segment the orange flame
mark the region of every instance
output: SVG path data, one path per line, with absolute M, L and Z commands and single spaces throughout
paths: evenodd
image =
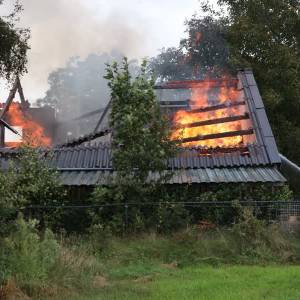
M 6 146 L 14 147 L 18 147 L 24 144 L 28 145 L 32 147 L 46 147 L 51 145 L 51 138 L 46 136 L 43 127 L 35 121 L 22 110 L 19 103 L 12 103 L 9 108 L 6 115 L 8 121 L 11 126 L 18 126 L 22 128 L 22 142 L 6 142 Z
M 230 117 L 238 115 L 244 115 L 246 112 L 246 107 L 243 105 L 205 112 L 194 113 L 184 110 L 180 110 L 176 112 L 173 118 L 174 128 L 171 134 L 171 140 L 180 140 L 185 138 L 196 137 L 213 134 L 249 129 L 252 126 L 250 120 L 242 120 L 215 124 L 189 128 L 183 128 L 184 125 L 201 121 Z M 199 82 L 197 87 L 192 88 L 190 104 L 192 108 L 200 108 L 223 104 L 232 103 L 243 100 L 243 96 L 242 92 L 238 91 L 236 87 L 228 84 L 228 81 L 225 79 L 220 82 L 207 80 Z M 182 145 L 186 147 L 194 146 L 214 148 L 217 147 L 233 147 L 245 145 L 247 143 L 252 142 L 254 136 L 232 136 L 234 137 L 229 137 L 203 140 L 183 143 Z

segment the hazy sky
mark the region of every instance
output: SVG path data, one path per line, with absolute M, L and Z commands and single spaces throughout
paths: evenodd
M 198 10 L 199 6 L 198 0 L 76 0 L 21 0 L 24 10 L 21 16 L 20 26 L 30 27 L 32 36 L 30 42 L 31 48 L 29 55 L 28 74 L 21 79 L 26 97 L 32 102 L 43 95 L 47 89 L 47 79 L 49 72 L 65 65 L 69 57 L 74 56 L 86 57 L 90 53 L 110 52 L 113 48 L 123 52 L 130 58 L 136 57 L 138 58 L 156 55 L 161 47 L 177 46 L 184 33 L 184 19 L 191 17 L 194 12 Z M 0 8 L 0 15 L 6 14 L 13 0 L 4 0 L 4 4 Z M 0 87 L 0 99 L 6 99 L 9 90 L 4 90 L 3 81 Z

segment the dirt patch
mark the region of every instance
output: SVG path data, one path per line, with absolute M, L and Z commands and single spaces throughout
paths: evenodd
M 178 265 L 178 263 L 176 262 L 172 262 L 174 263 L 166 264 L 162 264 L 161 267 L 171 270 L 173 270 L 177 269 Z
M 96 276 L 93 281 L 93 287 L 96 288 L 103 288 L 109 286 L 109 284 L 106 278 L 102 276 Z
M 14 280 L 9 280 L 6 284 L 0 287 L 0 299 L 3 300 L 30 300 L 31 298 L 29 297 L 21 291 L 22 290 L 18 288 Z

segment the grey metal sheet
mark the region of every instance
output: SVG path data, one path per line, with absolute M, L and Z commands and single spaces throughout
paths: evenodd
M 268 119 L 266 114 L 265 109 L 257 109 L 256 112 L 257 118 L 259 122 L 259 124 L 262 134 L 264 137 L 271 136 L 273 137 L 273 135 Z
M 256 82 L 254 78 L 253 73 L 251 70 L 245 70 L 244 72 L 248 85 L 251 86 L 256 85 Z
M 265 137 L 266 146 L 267 152 L 269 156 L 269 158 L 272 164 L 280 164 L 281 162 L 281 160 L 278 151 L 276 143 L 274 138 L 272 137 Z
M 255 108 L 258 109 L 264 108 L 264 106 L 261 96 L 257 87 L 258 86 L 250 86 L 249 89 L 254 102 Z
M 175 172 L 168 182 L 170 184 L 181 184 L 200 183 L 204 184 L 209 183 L 244 183 L 263 182 L 278 183 L 285 182 L 285 179 L 276 167 L 266 167 L 246 168 L 240 167 L 242 168 L 217 168 L 211 169 L 207 168 L 179 170 Z M 60 178 L 63 184 L 68 185 L 80 186 L 81 185 L 97 185 L 95 184 L 105 185 L 110 183 L 112 177 L 115 173 L 108 171 L 93 171 L 60 171 Z M 156 180 L 159 178 L 159 174 L 155 172 L 149 174 L 149 179 Z

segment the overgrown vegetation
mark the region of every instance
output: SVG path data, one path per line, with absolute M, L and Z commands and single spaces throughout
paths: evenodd
M 216 210 L 197 210 L 194 214 L 181 204 L 172 204 L 173 197 L 177 195 L 179 200 L 193 195 L 192 191 L 175 191 L 167 196 L 158 189 L 151 196 L 155 199 L 164 196 L 164 201 L 158 206 L 144 209 L 129 211 L 128 217 L 135 217 L 131 231 L 127 231 L 127 236 L 116 235 L 125 220 L 116 221 L 119 215 L 115 212 L 105 211 L 105 217 L 95 210 L 88 215 L 90 222 L 85 233 L 64 234 L 62 230 L 68 228 L 67 220 L 71 216 L 76 217 L 71 210 L 61 211 L 43 211 L 37 214 L 35 209 L 27 210 L 32 205 L 62 204 L 56 201 L 63 193 L 55 172 L 50 170 L 37 152 L 24 148 L 21 155 L 6 173 L 1 174 L 1 201 L 2 208 L 0 217 L 2 222 L 0 240 L 0 293 L 3 298 L 18 295 L 23 299 L 30 297 L 34 299 L 61 298 L 73 297 L 91 290 L 108 289 L 110 285 L 117 285 L 126 280 L 133 281 L 163 275 L 175 270 L 192 266 L 234 264 L 298 263 L 299 259 L 298 245 L 294 243 L 294 237 L 283 233 L 277 225 L 268 226 L 266 222 L 255 218 L 251 210 L 243 209 L 237 203 L 231 211 L 232 216 L 228 215 L 229 210 L 215 214 Z M 206 192 L 201 195 L 203 201 L 213 201 L 243 194 L 243 189 L 231 189 L 231 195 L 225 186 L 222 190 Z M 228 227 L 191 225 L 204 216 L 208 219 L 220 224 L 224 222 Z M 251 188 L 253 193 L 267 201 L 266 187 Z M 279 199 L 289 196 L 289 191 L 284 186 L 278 195 Z M 11 211 L 7 215 L 8 204 Z M 109 221 L 108 216 L 112 216 L 112 222 Z M 228 218 L 225 222 L 220 216 Z M 138 219 L 144 213 L 144 219 Z M 47 228 L 49 225 L 55 232 Z M 22 210 L 24 215 L 18 214 Z
M 99 297 L 125 282 L 129 284 L 147 282 L 171 274 L 175 275 L 189 267 L 221 266 L 230 264 L 247 265 L 254 265 L 279 264 L 286 263 L 290 264 L 299 262 L 299 245 L 295 244 L 291 236 L 282 233 L 276 225 L 268 227 L 263 221 L 259 221 L 253 217 L 249 210 L 245 210 L 240 219 L 232 228 L 226 228 L 207 229 L 192 227 L 166 236 L 155 233 L 122 238 L 113 236 L 100 228 L 96 228 L 87 235 L 75 236 L 66 236 L 62 235 L 57 240 L 49 230 L 43 233 L 37 231 L 32 221 L 26 223 L 20 216 L 16 223 L 16 231 L 1 242 L 0 254 L 1 284 L 2 297 L 17 292 L 25 299 L 29 296 L 35 299 L 66 299 L 87 293 L 99 293 Z
M 95 207 L 83 210 L 64 209 L 72 200 L 65 198 L 66 192 L 60 183 L 56 172 L 48 168 L 44 153 L 25 148 L 21 152 L 0 176 L 0 298 L 18 297 L 22 299 L 73 298 L 88 291 L 100 290 L 101 296 L 113 295 L 115 287 L 150 281 L 157 277 L 178 274 L 186 268 L 208 266 L 286 264 L 300 263 L 299 239 L 294 235 L 283 232 L 278 224 L 267 224 L 266 219 L 273 220 L 269 210 L 261 209 L 257 219 L 252 209 L 240 206 L 240 200 L 289 200 L 292 194 L 286 186 L 252 185 L 226 185 L 210 186 L 208 192 L 192 185 L 178 188 L 160 184 L 173 174 L 165 173 L 167 158 L 176 154 L 175 146 L 168 138 L 168 122 L 161 116 L 153 90 L 154 81 L 146 71 L 146 63 L 142 64 L 140 74 L 135 78 L 130 74 L 128 61 L 124 59 L 121 67 L 116 63 L 106 66 L 112 102 L 111 126 L 114 130 L 113 141 L 114 167 L 118 175 L 105 187 L 97 187 L 89 198 L 84 203 Z M 297 150 L 298 118 L 290 112 L 298 112 L 299 80 L 299 35 L 297 30 L 299 23 L 299 1 L 219 1 L 227 5 L 228 14 L 216 13 L 208 7 L 203 7 L 210 15 L 203 17 L 195 16 L 187 22 L 188 37 L 182 41 L 180 47 L 165 50 L 151 65 L 162 79 L 185 78 L 200 78 L 204 73 L 219 76 L 225 70 L 230 72 L 233 66 L 240 64 L 252 66 L 257 77 L 282 149 L 299 161 Z M 8 78 L 25 71 L 28 31 L 15 28 L 15 16 L 22 8 L 17 4 L 14 13 L 7 19 L 0 17 L 0 49 L 0 75 Z M 196 207 L 185 205 L 189 201 L 205 202 L 232 201 L 232 206 L 218 209 L 207 206 Z M 55 99 L 49 98 L 44 104 L 55 105 Z
M 38 219 L 41 227 L 50 226 L 55 223 L 58 216 L 55 212 L 52 214 L 47 214 L 47 210 L 39 209 L 31 209 L 30 206 L 42 206 L 61 205 L 65 195 L 65 191 L 59 181 L 56 171 L 49 168 L 46 161 L 43 157 L 43 153 L 39 153 L 32 149 L 25 147 L 19 150 L 19 152 L 12 160 L 7 160 L 7 170 L 0 173 L 0 214 L 1 234 L 7 234 L 9 231 L 9 224 L 15 220 L 19 212 L 23 212 L 27 216 Z

